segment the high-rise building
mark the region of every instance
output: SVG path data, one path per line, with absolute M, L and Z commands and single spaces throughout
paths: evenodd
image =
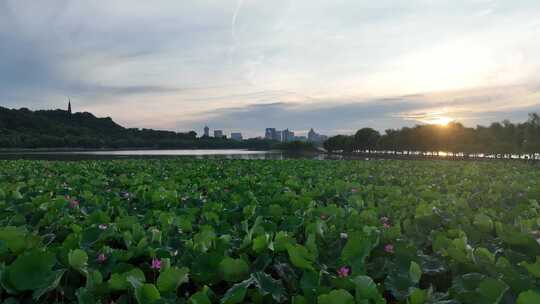
M 280 131 L 276 130 L 275 133 L 275 138 L 274 136 L 273 140 L 278 141 L 282 141 L 282 131 Z
M 265 133 L 265 139 L 270 140 L 275 140 L 276 134 L 276 129 L 274 128 L 266 128 Z
M 293 132 L 288 129 L 282 130 L 284 131 L 277 130 L 274 128 L 266 128 L 265 133 L 265 139 L 279 141 L 283 142 L 287 142 L 294 141 L 295 139 L 295 133 Z
M 314 130 L 312 127 L 308 133 L 308 141 L 317 141 L 316 138 L 317 140 L 317 135 L 318 135 Z
M 205 126 L 204 129 L 204 137 L 209 137 L 209 130 L 210 130 L 208 126 Z
M 231 139 L 234 140 L 241 141 L 243 138 L 241 133 L 239 132 L 232 132 L 231 135 Z
M 282 131 L 282 139 L 280 139 L 284 142 L 287 142 L 294 141 L 294 132 L 290 131 L 288 130 L 290 129 L 286 129 Z
M 324 142 L 328 137 L 325 135 L 323 135 L 316 133 L 312 127 L 308 133 L 308 138 L 307 138 L 309 142 L 320 143 Z
M 217 138 L 223 138 L 224 136 L 223 131 L 221 130 L 214 130 L 214 137 Z

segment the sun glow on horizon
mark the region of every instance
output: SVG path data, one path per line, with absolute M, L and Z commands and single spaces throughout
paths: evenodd
M 454 119 L 450 117 L 445 116 L 441 116 L 439 117 L 435 117 L 426 121 L 429 124 L 433 124 L 441 126 L 446 126 L 450 123 L 454 121 Z
M 428 112 L 414 113 L 408 113 L 401 116 L 406 119 L 414 120 L 423 124 L 432 125 L 437 125 L 442 127 L 446 127 L 450 123 L 454 122 L 456 119 L 448 115 L 449 112 L 446 108 L 441 110 Z

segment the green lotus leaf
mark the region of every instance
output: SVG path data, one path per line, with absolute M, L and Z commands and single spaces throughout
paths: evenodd
M 540 292 L 532 290 L 530 290 L 520 293 L 517 299 L 516 304 L 533 304 L 540 303 Z
M 380 304 L 385 303 L 385 301 L 381 294 L 380 294 L 376 284 L 369 276 L 360 275 L 353 278 L 352 281 L 355 286 L 355 292 L 356 302 L 359 303 L 366 300 L 370 300 L 376 304 Z
M 71 267 L 78 270 L 82 270 L 83 269 L 87 266 L 88 256 L 85 251 L 78 249 L 74 250 L 71 250 L 68 254 L 68 261 Z
M 254 279 L 251 277 L 239 283 L 235 284 L 229 289 L 227 291 L 224 295 L 220 302 L 223 304 L 234 304 L 243 303 L 247 292 L 247 289 L 254 283 Z
M 530 274 L 537 278 L 540 278 L 540 257 L 537 257 L 535 263 L 531 263 L 523 262 L 519 265 L 525 267 Z
M 264 296 L 268 294 L 273 298 L 273 300 L 279 303 L 285 301 L 286 292 L 281 282 L 281 281 L 273 279 L 270 275 L 262 272 L 257 272 L 251 275 L 252 279 L 253 278 L 255 286 L 256 286 L 260 293 Z
M 319 296 L 317 302 L 319 304 L 355 304 L 355 301 L 353 297 L 348 291 L 341 289 L 337 290 L 334 290 L 327 294 Z
M 187 283 L 189 279 L 188 277 L 189 269 L 185 267 L 181 268 L 171 267 L 161 272 L 158 278 L 157 282 L 157 286 L 160 292 L 172 292 L 176 290 L 182 283 Z
M 409 275 L 413 283 L 414 282 L 416 284 L 419 282 L 422 275 L 422 270 L 418 264 L 416 262 L 412 261 L 410 265 L 409 271 Z
M 7 227 L 0 228 L 0 240 L 4 242 L 9 249 L 14 253 L 17 254 L 23 251 L 27 246 L 26 238 L 27 232 L 25 228 L 9 226 Z
M 314 255 L 309 252 L 306 248 L 298 244 L 297 244 L 287 246 L 287 251 L 292 264 L 297 267 L 302 269 L 309 270 L 313 271 L 314 269 L 312 263 L 315 259 Z
M 248 274 L 249 270 L 249 266 L 244 260 L 240 259 L 235 259 L 227 257 L 220 262 L 219 268 L 224 280 L 228 282 L 237 282 L 242 280 L 246 278 Z
M 132 279 L 135 279 L 140 282 L 145 282 L 145 277 L 144 273 L 140 268 L 134 268 L 130 270 L 120 273 L 113 273 L 110 278 L 108 282 L 109 287 L 113 290 L 127 290 L 130 286 L 130 282 L 128 281 L 128 277 L 132 277 Z
M 46 287 L 50 284 L 51 280 L 56 274 L 52 269 L 56 263 L 56 259 L 54 254 L 46 251 L 38 250 L 32 250 L 21 255 L 10 265 L 6 269 L 8 281 L 13 288 L 19 291 L 36 290 Z
M 146 283 L 135 289 L 135 297 L 138 303 L 141 304 L 149 304 L 153 303 L 161 298 L 160 294 L 158 290 L 155 286 L 156 285 Z

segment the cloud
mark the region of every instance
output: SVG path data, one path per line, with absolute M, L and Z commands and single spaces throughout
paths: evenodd
M 232 131 L 239 130 L 254 130 L 248 134 L 253 136 L 262 134 L 265 128 L 270 127 L 281 129 L 288 128 L 305 134 L 310 128 L 315 128 L 322 133 L 334 134 L 338 132 L 352 132 L 362 127 L 368 126 L 380 129 L 400 126 L 404 124 L 411 124 L 402 119 L 396 119 L 393 114 L 429 105 L 423 101 L 401 100 L 374 100 L 366 102 L 340 101 L 334 100 L 323 103 L 314 103 L 310 104 L 277 102 L 264 104 L 255 104 L 242 107 L 227 108 L 208 112 L 205 116 L 195 120 L 180 121 L 177 125 L 181 129 L 195 125 L 202 126 L 207 124 L 213 128 L 227 129 Z
M 0 106 L 46 108 L 63 107 L 69 95 L 77 109 L 112 117 L 127 126 L 191 130 L 207 123 L 260 135 L 261 128 L 271 125 L 307 130 L 311 125 L 320 125 L 328 134 L 370 124 L 380 129 L 415 123 L 404 118 L 411 113 L 434 113 L 446 107 L 447 114 L 472 124 L 484 121 L 486 116 L 500 117 L 504 113 L 516 113 L 537 105 L 540 59 L 540 23 L 540 3 L 535 0 L 512 1 L 496 0 L 456 0 L 450 1 L 402 0 L 362 1 L 350 0 L 277 0 L 273 1 L 213 0 L 182 1 L 164 0 L 154 2 L 115 0 L 105 2 L 52 0 L 45 3 L 27 0 L 0 0 Z
M 177 128 L 185 130 L 195 126 L 197 130 L 206 124 L 213 128 L 231 131 L 251 130 L 246 133 L 250 136 L 260 136 L 266 127 L 287 128 L 304 134 L 312 127 L 326 134 L 351 133 L 363 127 L 372 127 L 382 132 L 387 129 L 439 121 L 455 120 L 472 127 L 478 124 L 489 124 L 494 121 L 509 119 L 515 121 L 525 121 L 528 113 L 537 111 L 540 106 L 540 95 L 535 89 L 535 85 L 485 88 L 475 90 L 455 91 L 400 96 L 372 99 L 331 99 L 309 103 L 301 102 L 276 102 L 225 108 L 208 111 L 194 118 L 177 121 Z M 521 100 L 523 104 L 511 105 L 514 100 Z

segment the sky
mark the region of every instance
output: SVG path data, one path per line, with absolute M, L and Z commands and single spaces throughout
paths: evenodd
M 540 111 L 540 0 L 181 0 L 134 1 L 130 0 L 87 1 L 51 0 L 1 0 L 0 5 L 0 107 L 43 109 L 66 107 L 67 99 L 71 99 L 74 111 L 87 111 L 99 116 L 109 116 L 124 126 L 201 132 L 204 125 L 229 132 L 241 131 L 247 136 L 262 136 L 266 127 L 288 128 L 302 134 L 312 127 L 324 134 L 349 134 L 362 127 L 371 127 L 381 130 L 424 123 L 454 120 L 473 126 L 502 120 L 525 121 L 529 112 Z

